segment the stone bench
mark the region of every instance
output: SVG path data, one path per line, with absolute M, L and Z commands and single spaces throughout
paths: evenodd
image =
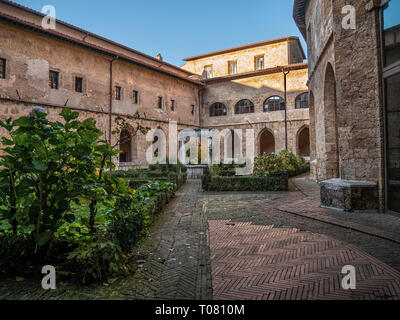
M 379 208 L 379 192 L 377 183 L 368 181 L 358 181 L 338 179 L 330 179 L 320 183 L 321 187 L 321 206 L 327 208 L 332 208 L 342 210 L 347 212 L 368 211 L 377 211 Z

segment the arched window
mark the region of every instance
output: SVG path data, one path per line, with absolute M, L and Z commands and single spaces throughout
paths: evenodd
M 227 109 L 225 105 L 221 103 L 214 103 L 210 108 L 210 117 L 226 116 L 227 114 Z
M 279 96 L 273 96 L 269 98 L 264 102 L 264 112 L 269 112 L 276 111 L 285 110 L 285 103 L 284 99 Z
M 303 93 L 298 96 L 295 101 L 295 108 L 298 109 L 305 109 L 309 108 L 309 104 L 308 93 Z
M 239 114 L 254 113 L 254 104 L 249 100 L 245 99 L 238 102 L 235 107 L 235 114 Z

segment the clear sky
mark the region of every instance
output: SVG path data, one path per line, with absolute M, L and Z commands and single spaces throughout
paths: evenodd
M 188 0 L 59 0 L 14 0 L 16 2 L 40 12 L 44 5 L 53 5 L 56 9 L 56 17 L 59 19 L 140 51 L 153 56 L 161 53 L 164 60 L 178 66 L 184 65 L 182 59 L 191 56 L 250 43 L 262 41 L 287 36 L 299 36 L 306 52 L 306 45 L 292 18 L 293 0 L 204 0 L 200 1 Z

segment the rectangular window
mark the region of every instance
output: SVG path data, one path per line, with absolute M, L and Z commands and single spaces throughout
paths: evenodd
M 174 111 L 175 111 L 175 100 L 171 100 L 171 110 Z
M 210 66 L 205 66 L 204 69 L 205 74 L 206 78 L 207 79 L 211 79 L 213 76 L 213 69 L 212 65 L 208 65 Z
M 6 77 L 6 60 L 1 58 L 0 59 L 0 79 L 5 79 Z
M 59 72 L 54 71 L 50 71 L 49 74 L 49 85 L 51 89 L 58 89 L 59 87 Z
M 264 56 L 259 56 L 255 57 L 255 70 L 260 70 L 264 69 Z
M 163 109 L 163 99 L 164 98 L 160 97 L 158 99 L 158 107 L 159 109 Z
M 133 91 L 133 104 L 139 104 L 139 92 L 137 91 Z
M 79 77 L 76 77 L 75 80 L 75 91 L 79 93 L 83 93 L 83 78 Z
M 193 116 L 195 113 L 195 107 L 196 106 L 192 105 L 192 111 L 191 112 Z
M 228 73 L 231 74 L 236 74 L 237 72 L 237 61 L 229 61 L 228 64 Z
M 118 86 L 116 86 L 115 89 L 115 100 L 121 100 L 122 96 L 122 88 Z
M 395 1 L 387 1 L 387 3 L 384 7 L 383 14 L 383 31 L 384 53 L 384 66 L 387 67 L 391 65 L 394 66 L 400 64 L 400 36 L 399 38 L 400 30 L 400 15 L 398 14 L 400 9 L 400 5 L 399 1 Z

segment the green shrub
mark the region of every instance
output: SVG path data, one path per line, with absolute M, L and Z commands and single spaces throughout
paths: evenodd
M 8 273 L 12 272 L 14 274 L 23 273 L 28 267 L 29 256 L 28 255 L 29 242 L 25 237 L 21 235 L 9 234 L 2 234 L 0 237 L 0 269 Z
M 92 200 L 95 204 L 110 200 L 118 182 L 100 173 L 105 168 L 113 168 L 113 164 L 108 159 L 119 152 L 112 150 L 106 141 L 100 140 L 103 132 L 97 128 L 94 119 L 88 119 L 82 122 L 78 120 L 79 113 L 66 108 L 60 113 L 64 123 L 48 121 L 46 114 L 36 110 L 30 117 L 21 117 L 13 121 L 9 119 L 5 122 L 0 121 L 0 126 L 7 131 L 9 138 L 2 137 L 3 150 L 0 161 L 0 234 L 10 233 L 24 237 L 30 243 L 28 248 L 30 255 L 36 257 L 50 255 L 55 245 L 55 234 L 63 223 L 71 223 L 76 219 L 71 210 L 71 204 L 79 200 L 82 196 Z M 96 212 L 92 212 L 92 222 Z
M 227 177 L 217 176 L 203 176 L 202 183 L 203 189 L 207 191 L 283 191 L 288 189 L 288 176 L 285 174 L 275 174 L 277 175 L 262 176 L 264 177 L 248 176 L 231 176 Z
M 116 202 L 114 211 L 111 215 L 112 217 L 112 221 L 108 229 L 111 236 L 117 239 L 123 251 L 126 252 L 132 249 L 133 247 L 142 236 L 146 235 L 150 221 L 144 201 L 141 201 L 138 196 L 134 194 L 134 195 L 118 197 Z
M 83 244 L 67 255 L 67 264 L 69 268 L 75 271 L 82 283 L 88 283 L 102 280 L 111 274 L 114 275 L 127 275 L 129 270 L 128 258 L 123 252 L 120 246 L 112 240 L 101 239 L 96 241 L 85 244 Z
M 309 171 L 309 164 L 305 162 L 304 158 L 295 155 L 293 152 L 285 150 L 278 154 L 272 154 L 260 156 L 255 159 L 253 172 L 255 176 L 263 176 L 283 172 L 287 172 L 290 177 Z

